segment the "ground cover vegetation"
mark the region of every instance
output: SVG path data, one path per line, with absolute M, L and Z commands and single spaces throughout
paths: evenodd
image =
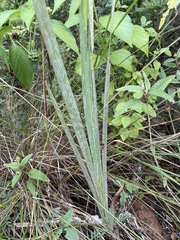
M 180 204 L 179 193 L 180 177 L 179 173 L 180 153 L 180 112 L 179 108 L 180 86 L 179 11 L 179 0 L 154 0 L 146 1 L 136 0 L 112 1 L 74 0 L 1 0 L 0 5 L 0 239 L 66 239 L 70 240 L 87 239 L 116 239 L 175 240 L 180 239 Z

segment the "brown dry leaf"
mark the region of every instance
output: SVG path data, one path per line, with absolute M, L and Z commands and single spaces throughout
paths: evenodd
M 137 217 L 141 223 L 142 227 L 145 232 L 151 239 L 152 240 L 161 240 L 168 239 L 163 237 L 164 233 L 163 234 L 163 229 L 161 225 L 158 221 L 153 211 L 146 205 L 140 200 L 136 199 L 132 205 L 132 208 L 133 212 Z

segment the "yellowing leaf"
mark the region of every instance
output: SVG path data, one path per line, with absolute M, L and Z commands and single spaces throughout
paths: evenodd
M 161 29 L 166 19 L 166 18 L 168 15 L 171 9 L 175 8 L 180 4 L 180 0 L 169 0 L 167 4 L 168 5 L 168 9 L 167 10 L 162 16 L 161 21 L 160 19 L 159 29 Z

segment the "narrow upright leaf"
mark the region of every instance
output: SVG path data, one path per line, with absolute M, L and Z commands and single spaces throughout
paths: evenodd
M 22 159 L 21 164 L 20 162 L 21 166 L 27 165 L 26 164 L 32 156 L 34 154 L 30 154 L 28 155 Z
M 15 176 L 13 177 L 12 182 L 12 187 L 14 187 L 16 183 L 17 183 L 20 178 L 22 174 L 22 172 L 17 172 Z
M 36 188 L 31 179 L 29 179 L 26 184 L 26 186 L 27 188 L 34 197 L 36 196 Z
M 13 43 L 13 44 L 9 51 L 9 59 L 11 67 L 18 80 L 20 81 L 25 88 L 29 89 L 33 76 L 34 69 L 32 61 L 28 59 L 28 53 L 21 47 Z

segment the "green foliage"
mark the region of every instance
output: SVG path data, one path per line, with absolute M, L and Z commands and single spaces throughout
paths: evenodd
M 125 49 L 119 49 L 121 50 L 117 50 L 111 53 L 110 58 L 111 61 L 113 65 L 116 65 L 123 68 L 128 71 L 132 72 L 133 71 L 133 67 L 132 65 L 133 61 L 133 57 L 129 51 Z
M 62 5 L 65 0 L 54 0 L 54 8 L 52 13 L 53 13 Z
M 122 125 L 124 129 L 127 129 L 130 125 L 129 130 L 120 131 L 120 137 L 124 140 L 129 137 L 133 137 L 133 138 L 138 136 L 138 131 L 143 129 L 142 123 L 145 119 L 142 114 L 147 114 L 155 118 L 156 114 L 154 108 L 157 109 L 157 107 L 155 103 L 156 97 L 160 97 L 174 103 L 174 98 L 170 96 L 164 91 L 168 84 L 172 82 L 175 76 L 174 75 L 160 79 L 152 86 L 148 78 L 145 73 L 143 73 L 144 77 L 141 82 L 142 82 L 141 86 L 137 85 L 130 85 L 116 89 L 119 93 L 127 91 L 134 94 L 129 95 L 128 101 L 120 100 L 119 101 L 115 108 L 115 112 L 113 120 L 111 120 L 111 124 L 117 127 Z
M 16 172 L 12 180 L 12 186 L 13 188 L 20 179 L 23 174 L 24 172 L 25 174 L 24 168 L 27 164 L 32 156 L 32 154 L 29 154 L 20 161 L 19 157 L 16 158 L 16 162 L 4 164 L 4 166 L 11 169 Z M 36 196 L 36 187 L 33 182 L 33 179 L 37 181 L 41 181 L 47 183 L 49 183 L 50 180 L 48 178 L 44 173 L 39 170 L 35 169 L 30 169 L 26 175 L 27 175 L 29 179 L 27 180 L 26 185 L 27 188 L 33 196 Z
M 25 44 L 23 35 L 26 33 L 30 34 L 31 32 L 36 31 L 36 20 L 34 19 L 35 13 L 34 7 L 32 1 L 30 0 L 20 6 L 15 10 L 5 10 L 0 12 L 0 57 L 4 62 L 10 71 L 10 66 L 14 73 L 17 78 L 26 89 L 29 90 L 31 83 L 33 79 L 34 67 L 35 64 L 32 62 L 36 62 L 40 55 L 35 47 L 34 39 L 30 42 Z M 52 21 L 53 29 L 58 38 L 59 38 L 64 42 L 74 51 L 79 55 L 79 50 L 77 46 L 75 38 L 65 25 L 61 22 L 54 19 Z M 3 45 L 3 38 L 9 36 L 12 44 L 9 50 L 9 56 L 7 56 L 6 51 Z M 55 1 L 53 13 L 59 8 L 63 1 Z M 14 34 L 20 38 L 20 42 L 15 43 L 14 38 Z M 75 7 L 72 6 L 72 14 L 75 10 Z M 17 23 L 19 24 L 17 27 Z
M 61 224 L 63 227 L 63 229 L 59 229 L 56 233 L 56 237 L 60 237 L 63 232 L 65 232 L 65 238 L 68 240 L 79 240 L 79 236 L 77 231 L 76 228 L 71 225 L 73 214 L 73 209 L 70 209 L 61 219 Z
M 38 181 L 42 181 L 47 183 L 51 182 L 50 181 L 46 175 L 42 172 L 39 170 L 35 169 L 31 169 L 28 173 L 29 178 L 34 179 Z
M 52 19 L 51 22 L 53 29 L 54 32 L 57 36 L 58 37 L 64 42 L 73 50 L 78 54 L 79 54 L 79 51 L 77 46 L 76 41 L 74 37 L 70 31 L 66 27 L 62 22 Z
M 33 64 L 31 60 L 29 60 L 28 54 L 26 50 L 20 46 L 19 46 L 16 44 L 14 42 L 9 51 L 9 60 L 11 67 L 14 72 L 16 76 L 25 88 L 29 90 L 30 86 L 33 76 L 34 70 Z
M 59 191 L 56 184 L 59 180 L 51 169 L 56 169 L 55 154 L 60 161 L 62 154 L 72 154 L 74 160 L 68 159 L 67 167 L 64 158 L 58 167 L 58 176 L 64 165 L 69 176 L 73 178 L 74 172 L 71 173 L 71 164 L 79 164 L 84 176 L 83 181 L 87 180 L 89 186 L 81 186 L 78 199 L 87 195 L 93 204 L 88 204 L 87 210 L 97 211 L 100 216 L 93 227 L 93 223 L 79 225 L 89 233 L 91 239 L 112 238 L 111 234 L 115 220 L 122 228 L 121 237 L 140 239 L 136 234 L 137 230 L 128 229 L 131 218 L 131 214 L 127 211 L 115 217 L 114 212 L 108 209 L 109 200 L 108 191 L 113 192 L 115 188 L 109 189 L 112 184 L 108 185 L 107 176 L 113 172 L 110 180 L 119 179 L 118 186 L 124 182 L 124 187 L 119 198 L 120 208 L 125 209 L 135 196 L 151 196 L 152 204 L 154 197 L 161 204 L 162 209 L 169 209 L 171 220 L 175 215 L 174 210 L 178 203 L 179 174 L 173 172 L 177 167 L 179 147 L 178 136 L 174 127 L 174 135 L 149 140 L 145 134 L 151 134 L 151 123 L 157 116 L 162 117 L 161 122 L 168 123 L 169 119 L 163 119 L 163 114 L 169 115 L 172 106 L 178 105 L 180 95 L 179 86 L 180 75 L 179 70 L 180 50 L 168 40 L 163 47 L 164 32 L 158 35 L 159 16 L 168 9 L 166 5 L 174 1 L 133 1 L 135 8 L 128 7 L 132 2 L 131 0 L 123 1 L 125 5 L 121 5 L 120 1 L 85 1 L 75 0 L 69 1 L 55 0 L 52 9 L 45 6 L 44 1 L 29 1 L 2 1 L 0 5 L 0 59 L 5 63 L 3 67 L 13 72 L 22 84 L 31 93 L 24 94 L 22 99 L 26 99 L 33 109 L 22 107 L 23 115 L 19 110 L 19 98 L 17 102 L 17 115 L 23 116 L 27 111 L 32 112 L 25 121 L 28 129 L 27 134 L 20 145 L 16 138 L 18 149 L 14 152 L 25 152 L 24 148 L 29 151 L 29 142 L 32 150 L 49 160 L 52 152 L 52 161 L 42 162 L 38 160 L 38 168 L 33 167 L 37 160 L 29 163 L 32 153 L 21 160 L 17 158 L 15 162 L 3 164 L 13 171 L 8 171 L 4 167 L 2 177 L 8 173 L 13 173 L 13 177 L 9 184 L 11 195 L 0 193 L 0 198 L 4 200 L 0 204 L 3 209 L 3 218 L 7 217 L 7 224 L 2 223 L 4 227 L 0 237 L 16 235 L 16 224 L 20 226 L 17 236 L 26 239 L 29 233 L 25 225 L 30 223 L 35 226 L 31 233 L 31 237 L 41 239 L 45 238 L 75 240 L 80 238 L 76 226 L 76 218 L 73 219 L 73 209 L 69 210 L 63 217 L 58 219 L 64 206 L 55 211 L 53 204 L 57 207 Z M 67 202 L 75 205 L 73 197 L 73 191 L 68 195 L 72 186 L 66 181 L 66 189 L 62 184 L 60 188 L 67 192 Z M 61 139 L 64 138 L 64 131 L 71 146 L 65 153 L 64 142 L 61 150 Z M 64 11 L 64 4 L 69 11 L 69 19 L 63 18 L 60 11 Z M 12 144 L 6 143 L 4 149 L 9 144 L 8 154 L 14 151 Z M 46 115 L 46 120 L 37 124 L 40 115 Z M 161 17 L 169 24 L 170 15 Z M 11 126 L 6 120 L 0 118 L 0 124 L 7 124 Z M 11 102 L 7 99 L 8 111 L 12 109 Z M 17 97 L 10 92 L 9 96 L 16 102 Z M 44 189 L 45 184 L 51 181 L 52 185 L 48 184 L 47 193 Z M 19 205 L 20 201 L 24 204 L 26 195 L 29 204 Z M 143 136 L 139 131 L 149 128 L 149 133 L 145 131 Z M 14 194 L 19 186 L 23 193 Z M 48 171 L 45 175 L 43 169 L 48 164 Z M 46 81 L 42 89 L 40 78 Z M 5 10 L 9 4 L 14 5 L 10 10 Z M 59 50 L 63 52 L 64 62 L 59 54 Z M 68 70 L 73 66 L 71 74 L 64 68 L 64 64 Z M 5 89 L 3 84 L 0 89 L 4 95 Z M 170 25 L 166 32 L 174 31 Z M 43 41 L 39 41 L 41 29 Z M 127 143 L 123 143 L 119 140 L 120 136 Z M 109 142 L 107 145 L 107 131 L 109 135 Z M 55 77 L 52 72 L 51 64 L 54 69 Z M 60 138 L 58 128 L 63 134 Z M 15 137 L 22 133 L 18 130 Z M 56 43 L 53 31 L 58 39 Z M 42 104 L 46 109 L 42 113 Z M 14 207 L 17 203 L 17 215 Z M 13 114 L 12 121 L 17 121 Z M 173 127 L 173 117 L 170 123 Z M 47 13 L 51 16 L 50 22 Z M 41 77 L 41 68 L 44 72 Z M 171 196 L 167 195 L 171 190 Z M 83 212 L 83 224 L 85 216 Z M 34 6 L 36 5 L 36 16 Z M 61 18 L 59 22 L 58 13 Z M 55 92 L 52 85 L 56 87 Z
M 180 4 L 180 0 L 168 0 L 167 5 L 168 5 L 168 9 L 164 13 L 160 21 L 159 28 L 160 29 L 161 29 L 166 19 L 166 18 L 168 15 L 171 9 L 175 8 Z
M 99 18 L 99 22 L 101 23 L 102 27 L 106 29 L 111 33 L 112 33 L 116 36 L 123 41 L 127 43 L 132 47 L 133 30 L 133 26 L 131 22 L 131 18 L 127 15 L 125 17 L 125 13 L 120 11 L 118 11 L 114 13 L 112 17 L 113 19 L 112 23 L 110 26 L 109 22 L 111 15 L 104 16 Z
M 32 1 L 29 1 L 25 4 L 21 6 L 23 7 L 20 7 L 21 13 L 20 12 L 20 17 L 22 20 L 26 25 L 28 32 L 30 29 L 31 25 L 33 21 L 33 19 L 35 15 L 34 7 L 33 6 Z

